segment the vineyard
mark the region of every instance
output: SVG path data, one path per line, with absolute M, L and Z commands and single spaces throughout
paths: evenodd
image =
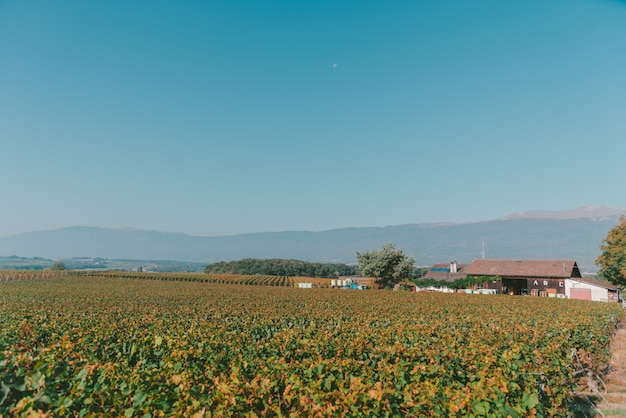
M 63 274 L 67 276 L 133 279 L 140 280 L 155 280 L 196 282 L 222 284 L 233 284 L 253 286 L 270 286 L 297 287 L 298 283 L 308 283 L 317 288 L 340 287 L 332 283 L 337 281 L 327 278 L 260 275 L 218 274 L 146 272 L 108 271 L 86 270 L 65 271 Z M 15 270 L 11 271 L 0 271 L 0 282 L 32 280 L 58 277 L 59 273 L 51 270 L 37 271 L 26 271 Z M 369 288 L 375 287 L 374 278 L 359 278 L 359 281 Z
M 294 289 L 287 278 L 224 275 L 220 278 L 197 274 L 155 275 L 108 273 L 91 277 L 85 274 L 3 280 L 0 276 L 0 416 L 26 416 L 47 413 L 51 416 L 415 416 L 563 416 L 581 375 L 602 369 L 609 357 L 610 338 L 623 317 L 622 305 L 544 298 L 380 291 L 344 292 L 327 289 Z M 242 286 L 246 281 L 267 280 L 266 286 Z
M 112 271 L 105 271 L 89 270 L 79 271 L 67 271 L 62 273 L 67 276 L 80 277 L 117 278 L 124 279 L 149 280 L 182 281 L 222 284 L 232 284 L 256 286 L 279 286 L 294 287 L 297 283 L 304 282 L 310 282 L 314 283 L 316 287 L 327 287 L 331 284 L 331 279 L 302 277 L 294 277 L 263 275 L 212 274 L 192 273 L 164 273 Z M 59 273 L 51 270 L 37 271 L 25 271 L 16 270 L 12 271 L 0 271 L 0 282 L 18 281 L 44 279 L 58 277 Z

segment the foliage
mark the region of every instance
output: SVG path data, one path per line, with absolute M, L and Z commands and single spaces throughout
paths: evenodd
M 337 263 L 314 263 L 290 259 L 255 259 L 250 258 L 241 260 L 226 262 L 224 261 L 207 265 L 204 273 L 222 274 L 226 273 L 251 275 L 256 274 L 266 275 L 285 276 L 325 277 L 327 278 L 334 277 L 355 275 L 356 271 L 355 267 Z
M 599 275 L 615 285 L 626 286 L 626 216 L 621 216 L 618 224 L 610 230 L 607 234 L 601 245 L 601 255 L 596 259 L 596 263 L 600 268 Z
M 413 279 L 417 279 L 421 278 L 429 271 L 429 267 L 414 267 L 410 273 L 410 278 Z
M 65 270 L 66 268 L 65 264 L 63 262 L 57 261 L 58 262 L 54 262 L 51 267 L 51 270 L 57 270 L 55 271 Z
M 403 280 L 408 278 L 411 272 L 414 268 L 415 261 L 413 257 L 407 257 L 402 250 L 396 250 L 394 244 L 385 244 L 380 251 L 367 251 L 363 253 L 356 252 L 359 269 L 361 275 L 377 278 L 377 282 L 381 287 L 389 288 Z
M 502 279 L 498 276 L 480 276 L 476 277 L 471 275 L 463 278 L 456 279 L 455 281 L 451 282 L 443 280 L 436 280 L 432 278 L 427 278 L 414 281 L 417 287 L 428 287 L 432 286 L 439 287 L 447 287 L 453 289 L 461 289 L 470 288 L 476 285 L 482 284 L 486 282 L 492 281 L 496 281 Z
M 129 280 L 111 277 L 66 276 L 54 279 L 0 283 L 0 416 L 294 416 L 512 416 L 565 416 L 565 407 L 577 385 L 573 373 L 583 367 L 598 371 L 609 359 L 608 340 L 624 313 L 620 305 L 556 299 L 406 292 L 344 292 L 325 289 L 301 291 L 289 288 L 236 286 L 215 283 Z
M 66 269 L 105 269 L 108 267 L 105 259 L 99 258 L 74 258 L 70 259 L 66 259 L 63 263 Z

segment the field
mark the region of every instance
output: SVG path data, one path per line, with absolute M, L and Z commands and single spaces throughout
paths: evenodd
M 599 370 L 609 361 L 609 341 L 623 315 L 622 305 L 544 298 L 379 291 L 344 291 L 332 289 L 299 289 L 283 286 L 246 286 L 216 281 L 195 280 L 138 280 L 112 275 L 105 277 L 67 276 L 0 283 L 0 416 L 48 414 L 52 416 L 434 416 L 563 416 L 582 375 Z

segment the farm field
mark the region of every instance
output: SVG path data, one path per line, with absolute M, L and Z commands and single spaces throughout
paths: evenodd
M 578 375 L 602 368 L 610 358 L 609 341 L 624 314 L 621 305 L 546 298 L 380 291 L 349 291 L 271 286 L 249 286 L 205 281 L 137 280 L 111 275 L 107 277 L 67 276 L 0 283 L 0 415 L 6 417 L 40 412 L 56 416 L 474 416 L 563 416 L 573 392 L 579 388 Z

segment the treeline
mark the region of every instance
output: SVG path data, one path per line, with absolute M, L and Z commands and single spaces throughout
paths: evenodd
M 255 259 L 249 258 L 240 260 L 227 262 L 223 261 L 207 265 L 204 271 L 209 274 L 232 274 L 253 275 L 258 274 L 262 275 L 283 276 L 287 276 L 292 277 L 296 276 L 328 278 L 335 277 L 356 275 L 357 271 L 356 267 L 338 263 L 314 263 L 291 259 Z

